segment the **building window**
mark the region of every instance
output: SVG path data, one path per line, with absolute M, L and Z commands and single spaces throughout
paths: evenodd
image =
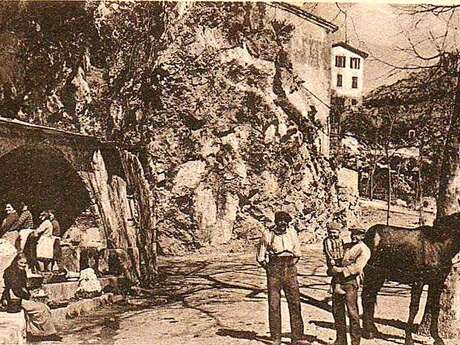
M 358 77 L 352 77 L 352 87 L 353 89 L 357 89 L 358 87 Z
M 337 74 L 337 87 L 342 87 L 343 85 L 343 78 L 341 74 Z
M 346 57 L 344 56 L 336 56 L 335 59 L 335 66 L 338 67 L 342 67 L 342 68 L 346 66 Z
M 361 62 L 360 58 L 351 57 L 350 60 L 350 68 L 355 69 L 360 69 L 360 60 Z

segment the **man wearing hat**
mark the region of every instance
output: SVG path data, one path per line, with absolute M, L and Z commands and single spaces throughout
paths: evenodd
M 269 305 L 269 325 L 271 336 L 273 341 L 273 345 L 281 345 L 281 291 L 283 288 L 287 300 L 290 314 L 290 320 L 292 339 L 292 344 L 303 344 L 302 340 L 304 329 L 301 311 L 299 287 L 296 265 L 301 255 L 300 246 L 296 230 L 288 225 L 293 220 L 287 212 L 279 211 L 275 213 L 274 226 L 264 231 L 260 241 L 257 256 L 257 261 L 267 272 L 268 299 Z
M 351 235 L 351 243 L 345 244 L 341 268 L 336 265 L 331 265 L 328 270 L 331 275 L 341 283 L 341 287 L 345 292 L 345 294 L 334 293 L 332 298 L 333 304 L 333 314 L 335 322 L 336 334 L 336 338 L 335 345 L 347 345 L 345 306 L 347 310 L 350 324 L 351 345 L 359 345 L 361 340 L 359 314 L 357 299 L 358 295 L 358 289 L 363 270 L 371 255 L 370 249 L 361 241 L 364 239 L 365 231 L 358 227 L 350 229 Z

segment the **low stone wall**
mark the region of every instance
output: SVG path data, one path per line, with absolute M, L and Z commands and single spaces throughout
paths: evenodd
M 72 303 L 62 308 L 52 309 L 52 316 L 56 324 L 58 325 L 68 319 L 72 319 L 89 313 L 98 308 L 122 301 L 125 297 L 112 293 L 106 293 L 101 296 L 89 299 L 83 299 Z M 4 312 L 0 312 L 0 345 L 26 345 L 25 335 L 26 336 L 25 318 L 23 312 L 11 314 Z M 66 300 L 73 298 L 78 287 L 78 281 L 70 282 L 47 284 L 43 285 L 43 289 L 47 294 L 50 301 L 56 302 Z M 110 286 L 115 291 L 119 288 L 127 287 L 128 282 L 126 278 L 120 277 L 102 277 L 99 280 L 103 289 Z
M 0 345 L 25 345 L 26 343 L 25 337 L 26 333 L 24 312 L 23 314 L 22 310 L 20 313 L 16 313 L 12 314 L 4 312 L 0 312 Z
M 337 186 L 338 188 L 342 188 L 346 193 L 351 194 L 357 196 L 359 195 L 359 189 L 358 185 L 359 179 L 358 172 L 351 169 L 345 168 L 340 168 L 337 172 Z
M 48 296 L 50 301 L 57 301 L 68 300 L 74 297 L 78 287 L 78 281 L 74 281 L 70 282 L 66 282 L 50 284 L 44 284 L 43 289 Z M 105 289 L 106 287 L 110 287 L 114 289 L 121 288 L 127 286 L 128 282 L 126 278 L 109 276 L 110 277 L 105 277 L 99 278 L 101 285 L 102 289 Z
M 342 168 L 337 171 L 337 195 L 339 208 L 344 218 L 345 218 L 347 227 L 358 225 L 359 227 L 361 215 L 359 204 L 358 172 L 347 168 Z
M 122 301 L 124 297 L 120 295 L 116 295 L 112 293 L 108 293 L 101 296 L 89 299 L 84 299 L 70 304 L 66 307 L 52 310 L 52 316 L 56 323 L 60 323 L 67 319 L 72 319 L 78 317 L 82 315 L 88 314 L 98 308 L 115 303 Z
M 85 299 L 72 303 L 65 307 L 52 310 L 52 316 L 57 328 L 66 320 L 75 318 L 90 313 L 96 309 L 101 307 L 122 301 L 124 297 L 120 295 L 116 295 L 112 293 L 108 293 L 101 296 L 89 299 Z M 26 345 L 26 326 L 24 313 L 22 312 L 12 314 L 4 312 L 0 312 L 0 345 Z

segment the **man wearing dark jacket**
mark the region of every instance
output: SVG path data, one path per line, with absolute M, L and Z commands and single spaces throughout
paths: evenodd
M 48 210 L 49 216 L 49 218 L 53 227 L 53 236 L 61 238 L 61 230 L 60 225 L 57 219 L 56 220 L 55 212 L 56 214 L 55 210 L 52 209 Z

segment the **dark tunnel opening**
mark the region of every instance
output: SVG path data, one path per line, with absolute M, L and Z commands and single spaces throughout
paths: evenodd
M 52 209 L 56 210 L 56 216 L 61 226 L 61 233 L 67 230 L 81 213 L 90 206 L 90 198 L 83 182 L 75 170 L 59 151 L 38 149 L 32 147 L 14 149 L 0 158 L 0 205 L 2 212 L 2 220 L 5 216 L 5 203 L 12 203 L 18 212 L 20 212 L 18 204 L 23 201 L 27 204 L 34 217 L 35 228 L 39 225 L 38 216 L 42 210 Z

